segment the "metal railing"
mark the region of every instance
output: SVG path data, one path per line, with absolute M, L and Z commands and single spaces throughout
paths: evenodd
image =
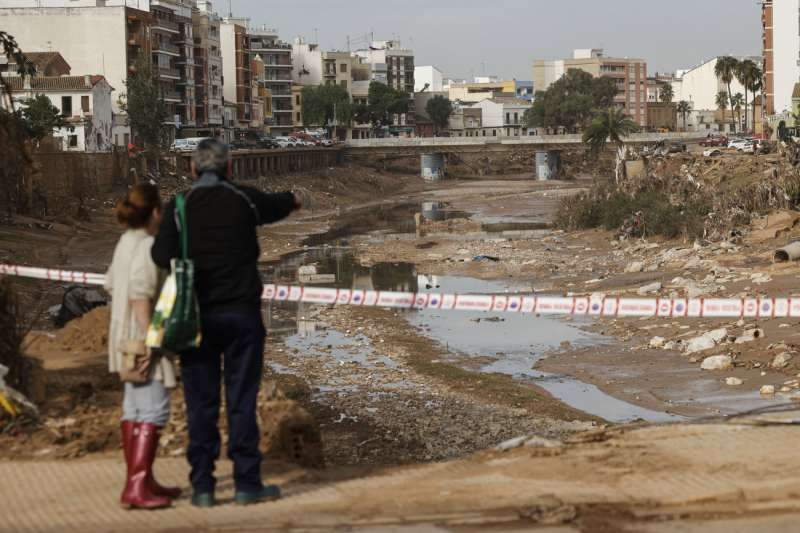
M 581 144 L 583 140 L 581 134 L 568 134 L 566 135 L 539 135 L 508 137 L 429 137 L 354 139 L 347 141 L 347 146 L 357 148 L 403 147 L 452 146 L 475 146 L 505 144 L 511 145 L 528 144 L 538 145 L 557 144 Z M 625 141 L 629 143 L 643 143 L 674 139 L 697 139 L 702 135 L 695 132 L 680 132 L 676 133 L 638 133 L 627 137 Z

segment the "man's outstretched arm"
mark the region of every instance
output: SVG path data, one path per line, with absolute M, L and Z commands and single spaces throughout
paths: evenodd
M 300 203 L 294 194 L 290 192 L 278 193 L 264 193 L 255 189 L 243 186 L 242 190 L 249 196 L 259 213 L 259 220 L 260 224 L 264 224 L 273 223 L 282 220 L 301 207 Z

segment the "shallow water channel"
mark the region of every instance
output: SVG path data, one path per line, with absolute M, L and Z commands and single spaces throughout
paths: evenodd
M 506 374 L 519 381 L 538 385 L 568 405 L 613 422 L 626 422 L 639 419 L 657 422 L 676 420 L 677 416 L 642 408 L 609 396 L 596 387 L 569 377 L 544 373 L 533 369 L 534 364 L 547 351 L 557 349 L 565 342 L 578 346 L 600 345 L 610 340 L 580 329 L 581 324 L 556 318 L 476 312 L 446 312 L 431 310 L 410 310 L 402 315 L 425 336 L 447 348 L 450 361 L 472 371 Z M 346 223 L 342 227 L 334 228 L 326 234 L 329 239 L 338 242 L 337 246 L 313 246 L 303 251 L 284 256 L 281 261 L 268 265 L 263 272 L 264 280 L 287 284 L 298 283 L 300 267 L 313 267 L 314 275 L 327 287 L 389 291 L 500 294 L 508 292 L 531 292 L 530 286 L 460 277 L 437 277 L 418 272 L 412 263 L 382 263 L 367 267 L 357 264 L 344 238 L 362 224 Z M 345 360 L 366 366 L 377 364 L 389 366 L 396 364 L 386 357 L 376 357 L 367 338 L 349 337 L 314 320 L 313 307 L 306 304 L 272 303 L 267 308 L 267 325 L 271 335 L 282 338 L 287 347 L 298 350 L 298 354 L 320 355 L 318 347 L 324 344 L 332 365 Z M 378 235 L 394 231 L 404 233 L 413 228 L 413 213 L 420 211 L 439 220 L 452 216 L 446 209 L 416 204 L 416 211 L 410 206 L 398 206 L 379 212 L 382 223 L 370 233 Z M 323 387 L 323 393 L 335 389 L 338 383 L 330 383 Z M 508 231 L 506 221 L 497 231 Z M 320 236 L 310 240 L 318 243 Z

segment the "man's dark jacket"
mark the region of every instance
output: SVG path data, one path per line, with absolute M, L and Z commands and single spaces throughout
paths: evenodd
M 195 284 L 201 312 L 258 311 L 263 287 L 257 267 L 260 251 L 256 231 L 257 226 L 278 221 L 288 216 L 297 207 L 293 193 L 267 194 L 250 187 L 235 185 L 210 173 L 205 173 L 186 195 L 186 213 L 189 236 L 188 252 L 195 265 Z M 155 263 L 162 268 L 169 268 L 171 260 L 179 256 L 179 236 L 174 199 L 165 207 L 159 232 L 155 239 L 151 254 Z

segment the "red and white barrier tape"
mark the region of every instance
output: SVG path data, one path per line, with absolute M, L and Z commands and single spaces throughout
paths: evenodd
M 262 298 L 267 301 L 286 301 L 333 305 L 370 306 L 389 308 L 448 310 L 553 315 L 685 318 L 800 318 L 800 298 L 683 299 L 651 298 L 527 296 L 519 295 L 465 295 L 426 293 L 412 293 L 275 285 L 265 285 Z M 0 264 L 0 274 L 37 279 L 94 285 L 103 285 L 105 278 L 102 274 L 78 272 Z

